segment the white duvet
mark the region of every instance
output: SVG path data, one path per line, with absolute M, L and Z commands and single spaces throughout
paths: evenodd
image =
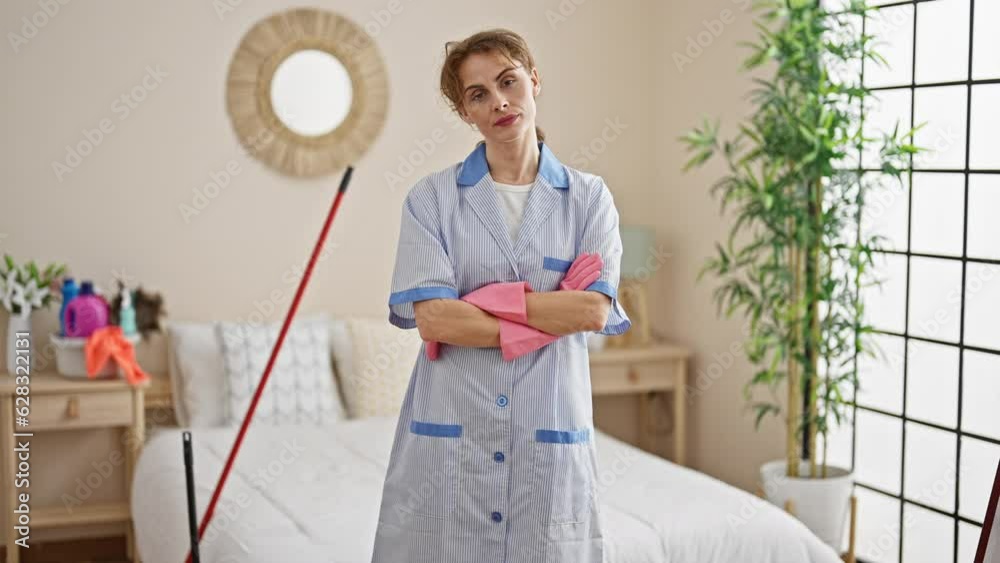
M 200 549 L 202 563 L 272 563 L 277 562 L 368 563 L 371 557 L 380 497 L 396 419 L 383 417 L 341 422 L 328 427 L 302 426 L 274 427 L 251 425 Z M 795 519 L 754 496 L 715 479 L 648 454 L 599 431 L 595 434 L 600 470 L 599 495 L 604 522 L 607 563 L 838 563 L 839 557 Z M 181 429 L 157 429 L 141 454 L 133 483 L 132 510 L 140 556 L 144 563 L 182 563 L 189 547 Z M 193 429 L 194 470 L 199 518 L 203 515 L 238 429 L 234 428 Z

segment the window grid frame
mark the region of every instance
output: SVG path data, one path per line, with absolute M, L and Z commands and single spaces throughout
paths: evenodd
M 898 558 L 903 562 L 905 533 L 904 512 L 908 504 L 952 519 L 953 563 L 959 563 L 960 523 L 983 527 L 983 522 L 960 515 L 961 467 L 962 438 L 969 438 L 1000 446 L 1000 439 L 965 431 L 962 426 L 964 359 L 966 350 L 1000 356 L 1000 350 L 965 344 L 966 277 L 969 264 L 1000 265 L 1000 259 L 968 257 L 969 217 L 969 187 L 971 174 L 1000 174 L 1000 169 L 969 169 L 972 116 L 972 92 L 975 85 L 1000 84 L 1000 78 L 972 79 L 973 69 L 975 21 L 975 0 L 969 0 L 967 73 L 965 80 L 916 83 L 919 4 L 939 0 L 906 0 L 871 7 L 876 10 L 913 5 L 911 68 L 909 84 L 870 87 L 871 92 L 910 89 L 910 128 L 915 124 L 915 97 L 918 89 L 952 86 L 966 86 L 965 150 L 964 163 L 961 168 L 915 168 L 912 154 L 906 172 L 909 187 L 908 194 L 906 250 L 879 250 L 878 254 L 906 256 L 905 308 L 903 332 L 875 329 L 874 333 L 902 338 L 903 344 L 901 413 L 897 414 L 878 408 L 857 404 L 858 388 L 852 389 L 851 470 L 855 470 L 857 459 L 857 411 L 874 413 L 900 421 L 901 430 L 899 493 L 893 493 L 876 486 L 855 480 L 855 486 L 899 501 L 898 521 Z M 913 173 L 961 173 L 963 177 L 963 227 L 961 256 L 912 252 Z M 962 264 L 959 312 L 959 333 L 957 342 L 911 335 L 909 326 L 911 265 L 913 257 L 957 261 Z M 934 343 L 957 349 L 958 357 L 956 421 L 954 428 L 910 417 L 907 410 L 908 362 L 911 341 Z M 907 427 L 910 423 L 947 432 L 955 438 L 954 510 L 950 512 L 907 497 L 905 488 L 906 478 Z M 858 173 L 881 172 L 878 168 L 862 167 L 860 153 Z M 865 34 L 869 16 L 865 14 L 861 22 L 861 33 Z M 861 61 L 860 78 L 864 84 L 865 61 Z M 853 368 L 857 374 L 858 358 L 855 353 Z M 860 215 L 857 228 L 861 229 Z

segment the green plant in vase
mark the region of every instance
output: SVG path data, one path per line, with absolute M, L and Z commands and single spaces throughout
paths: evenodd
M 53 263 L 40 270 L 34 261 L 30 261 L 19 267 L 10 255 L 5 254 L 3 263 L 0 267 L 0 301 L 7 310 L 11 316 L 27 317 L 34 310 L 47 308 L 59 291 L 59 280 L 66 270 L 66 265 Z
M 870 8 L 855 0 L 838 12 L 827 11 L 818 1 L 769 1 L 755 3 L 757 36 L 742 70 L 755 72 L 750 98 L 754 109 L 731 140 L 719 140 L 719 126 L 707 120 L 680 138 L 692 155 L 683 170 L 698 166 L 719 155 L 728 171 L 710 190 L 734 219 L 728 236 L 698 275 L 713 274 L 721 281 L 712 294 L 721 314 L 731 316 L 738 311 L 748 318 L 750 330 L 744 349 L 756 370 L 743 392 L 755 415 L 755 428 L 766 415 L 784 415 L 786 423 L 786 477 L 827 478 L 827 433 L 846 416 L 857 381 L 856 356 L 875 353 L 870 337 L 873 328 L 865 322 L 861 288 L 875 283 L 873 258 L 883 242 L 858 228 L 868 195 L 887 179 L 899 184 L 918 148 L 911 144 L 913 130 L 901 134 L 898 129 L 866 137 L 862 118 L 871 110 L 873 93 L 860 80 L 860 64 L 886 64 L 874 47 L 873 36 L 861 32 L 860 22 Z M 778 387 L 784 382 L 788 391 L 784 409 L 778 398 Z M 823 437 L 823 452 L 817 453 L 817 436 Z M 769 400 L 759 400 L 758 386 Z
M 0 302 L 9 313 L 6 343 L 6 370 L 8 374 L 24 373 L 24 369 L 30 369 L 30 350 L 23 344 L 31 340 L 23 336 L 31 332 L 31 313 L 35 310 L 46 308 L 51 304 L 54 295 L 59 295 L 59 281 L 66 268 L 63 264 L 51 264 L 40 270 L 33 260 L 19 267 L 11 256 L 5 254 L 3 262 L 0 266 Z

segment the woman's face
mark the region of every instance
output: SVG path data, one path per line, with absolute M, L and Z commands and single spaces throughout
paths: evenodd
M 497 53 L 474 53 L 465 60 L 459 70 L 459 76 L 463 85 L 462 102 L 459 112 L 464 121 L 475 126 L 488 141 L 508 142 L 534 131 L 536 110 L 535 97 L 540 91 L 540 84 L 536 67 L 529 72 L 517 61 L 510 62 Z

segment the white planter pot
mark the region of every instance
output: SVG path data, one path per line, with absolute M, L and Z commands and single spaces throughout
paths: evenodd
M 85 349 L 89 337 L 61 337 L 53 332 L 50 336 L 50 340 L 56 353 L 56 369 L 59 374 L 69 377 L 84 378 L 89 378 L 87 371 Z M 123 374 L 114 359 L 110 359 L 93 377 L 103 377 Z M 140 339 L 140 335 L 136 334 L 124 336 L 134 346 Z
M 15 340 L 18 332 L 31 332 L 31 314 L 27 317 L 11 314 L 8 321 L 6 345 L 6 373 L 10 375 L 15 375 L 16 361 L 17 356 Z M 31 364 L 34 364 L 33 359 L 30 351 L 26 354 L 22 351 L 21 355 L 27 357 Z M 23 359 L 21 364 L 23 369 L 24 364 Z M 27 337 L 30 341 L 30 333 Z
M 853 473 L 840 467 L 828 466 L 827 478 L 809 478 L 809 462 L 801 462 L 799 472 L 806 477 L 786 477 L 787 460 L 777 460 L 762 464 L 760 471 L 762 484 L 767 500 L 778 507 L 784 508 L 788 500 L 792 500 L 794 515 L 825 543 L 831 546 L 839 554 L 844 552 L 845 527 L 849 518 L 853 479 Z

